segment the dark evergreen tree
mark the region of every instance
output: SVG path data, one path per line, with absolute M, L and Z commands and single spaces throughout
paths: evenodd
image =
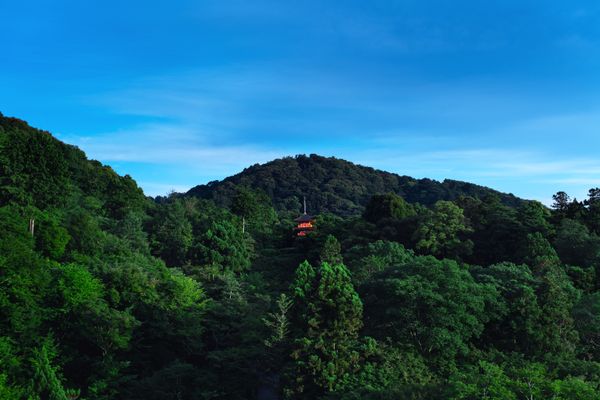
M 359 354 L 357 344 L 358 334 L 362 324 L 362 303 L 352 285 L 350 275 L 343 264 L 331 265 L 326 262 L 322 263 L 315 271 L 306 261 L 298 268 L 292 288 L 299 318 L 303 323 L 292 352 L 294 363 L 289 384 L 285 392 L 290 396 L 304 398 L 344 389 L 351 381 L 352 375 L 359 370 Z
M 320 263 L 327 263 L 333 265 L 343 264 L 343 259 L 341 253 L 341 247 L 334 235 L 328 235 L 325 240 L 322 246 L 320 254 Z

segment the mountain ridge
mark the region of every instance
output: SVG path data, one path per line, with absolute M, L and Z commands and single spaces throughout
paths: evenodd
M 276 211 L 300 212 L 304 195 L 311 213 L 331 213 L 343 216 L 360 215 L 372 195 L 391 192 L 401 196 L 410 203 L 420 203 L 428 207 L 440 200 L 454 200 L 461 196 L 469 196 L 480 199 L 491 195 L 499 197 L 503 204 L 516 208 L 525 201 L 515 196 L 472 183 L 449 179 L 440 182 L 429 178 L 418 179 L 354 163 L 340 158 L 300 154 L 249 166 L 237 174 L 196 186 L 180 196 L 192 196 L 212 200 L 218 205 L 229 206 L 239 187 L 248 187 L 262 191 L 269 197 Z M 134 179 L 128 175 L 120 176 L 109 166 L 87 158 L 84 152 L 75 146 L 62 142 L 47 131 L 30 126 L 26 121 L 0 114 L 0 126 L 4 138 L 5 158 L 0 167 L 5 176 L 15 175 L 24 156 L 28 165 L 35 166 L 38 152 L 44 149 L 45 161 L 37 166 L 39 171 L 25 180 L 15 181 L 4 179 L 0 186 L 0 195 L 6 202 L 10 199 L 29 202 L 33 200 L 32 195 L 44 203 L 65 201 L 62 194 L 68 185 L 74 185 L 84 192 L 93 193 L 105 198 L 118 188 L 126 188 L 138 202 L 142 201 L 143 194 Z M 130 207 L 123 201 L 118 204 L 106 204 L 108 211 L 114 213 Z M 103 177 L 93 185 L 85 184 L 94 172 Z M 161 195 L 155 198 L 160 201 Z
M 526 201 L 511 194 L 503 193 L 494 189 L 472 183 L 450 179 L 439 181 L 427 178 L 418 179 L 358 164 L 335 157 L 326 157 L 315 154 L 301 154 L 273 160 L 263 164 L 255 164 L 234 175 L 191 188 L 183 196 L 192 196 L 212 200 L 221 205 L 229 205 L 238 187 L 247 187 L 261 190 L 270 197 L 277 211 L 293 211 L 301 209 L 302 198 L 306 196 L 310 211 L 316 213 L 329 212 L 344 216 L 359 215 L 372 195 L 391 192 L 401 196 L 410 203 L 419 203 L 429 206 L 440 200 L 454 200 L 461 196 L 471 196 L 477 198 L 483 198 L 490 195 L 498 196 L 505 205 L 516 207 Z

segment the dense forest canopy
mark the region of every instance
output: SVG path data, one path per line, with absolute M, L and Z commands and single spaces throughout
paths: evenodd
M 287 158 L 247 169 L 234 177 L 192 189 L 188 194 L 153 199 L 146 197 L 131 177 L 118 175 L 109 167 L 87 159 L 84 153 L 17 119 L 0 117 L 0 399 L 478 399 L 600 399 L 600 189 L 591 189 L 586 200 L 578 201 L 559 191 L 551 208 L 463 182 L 416 180 L 318 156 Z M 302 239 L 292 234 L 302 195 L 307 197 L 318 228 Z
M 186 194 L 210 200 L 227 207 L 240 187 L 250 187 L 258 189 L 268 195 L 276 211 L 297 211 L 301 209 L 302 199 L 306 197 L 312 213 L 328 212 L 343 216 L 353 216 L 360 215 L 373 194 L 386 193 L 394 193 L 402 197 L 410 203 L 418 203 L 429 206 L 440 200 L 455 200 L 461 196 L 469 196 L 481 199 L 490 195 L 496 195 L 504 205 L 516 206 L 523 201 L 511 194 L 504 194 L 488 188 L 469 183 L 448 179 L 442 182 L 429 179 L 416 179 L 354 164 L 344 160 L 311 154 L 283 158 L 261 165 L 256 164 L 235 175 L 220 181 L 214 181 L 190 189 Z

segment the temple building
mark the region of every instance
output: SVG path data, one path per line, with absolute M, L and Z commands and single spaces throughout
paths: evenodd
M 294 220 L 298 223 L 294 229 L 295 234 L 300 237 L 306 236 L 309 232 L 315 229 L 315 218 L 307 214 L 306 205 L 306 198 L 304 198 L 304 213 Z

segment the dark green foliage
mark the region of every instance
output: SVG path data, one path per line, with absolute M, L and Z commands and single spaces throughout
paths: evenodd
M 292 287 L 297 315 L 297 319 L 300 323 L 300 334 L 294 345 L 292 356 L 294 363 L 287 392 L 291 396 L 305 398 L 328 392 L 340 390 L 349 385 L 353 374 L 359 370 L 358 333 L 362 325 L 362 303 L 352 285 L 349 272 L 343 264 L 331 265 L 324 261 L 316 270 L 305 261 L 298 269 Z
M 94 212 L 98 210 L 84 208 L 77 206 L 66 211 L 65 221 L 65 225 L 71 238 L 66 249 L 72 253 L 76 252 L 88 255 L 98 255 L 101 251 L 101 245 L 106 237 L 106 233 L 100 228 L 100 220 Z
M 416 257 L 411 260 L 390 268 L 374 277 L 360 288 L 365 302 L 365 311 L 368 316 L 365 323 L 367 332 L 374 337 L 383 339 L 388 337 L 395 341 L 408 344 L 417 352 L 430 361 L 433 366 L 444 369 L 452 369 L 457 357 L 468 355 L 470 341 L 477 338 L 482 332 L 489 317 L 486 313 L 486 302 L 494 301 L 496 294 L 492 287 L 476 283 L 466 269 L 449 260 L 439 261 L 432 257 Z
M 596 360 L 600 359 L 600 292 L 587 295 L 583 295 L 580 300 L 573 309 L 573 314 L 582 345 L 580 350 L 585 358 L 589 360 Z
M 43 214 L 34 220 L 35 224 L 35 232 L 36 248 L 45 256 L 58 260 L 63 254 L 67 245 L 71 238 L 67 231 L 60 223 L 57 217 L 50 214 Z
M 277 219 L 276 213 L 271 206 L 271 202 L 269 198 L 265 193 L 259 191 L 255 191 L 245 188 L 239 187 L 232 201 L 231 208 L 232 212 L 242 218 L 242 231 L 245 232 L 247 228 L 256 235 L 257 233 L 270 234 Z
M 264 340 L 272 335 L 272 331 L 266 329 L 263 319 L 267 314 L 269 304 L 263 293 L 264 287 L 260 278 L 251 276 L 239 277 L 229 271 L 218 274 L 205 283 L 207 290 L 211 298 L 203 324 L 205 328 L 202 338 L 204 349 L 203 363 L 199 367 L 199 379 L 202 383 L 201 389 L 205 394 L 200 398 L 221 399 L 246 399 L 253 396 L 259 388 L 261 381 L 276 365 L 266 365 L 266 359 L 272 360 L 265 352 Z
M 533 268 L 534 272 L 539 273 L 554 265 L 554 266 L 560 264 L 560 260 L 555 250 L 547 239 L 539 231 L 534 233 L 531 233 L 526 236 L 524 245 L 522 247 L 522 252 L 521 257 L 524 262 Z
M 180 201 L 173 201 L 160 209 L 153 222 L 154 226 L 152 227 L 153 235 L 151 236 L 153 253 L 163 259 L 170 266 L 180 266 L 184 264 L 188 258 L 188 252 L 192 245 L 193 237 L 192 226 L 187 218 L 183 203 Z
M 230 205 L 241 187 L 259 189 L 270 197 L 276 210 L 281 211 L 301 212 L 303 195 L 307 200 L 309 213 L 316 214 L 329 212 L 345 216 L 362 214 L 373 193 L 395 193 L 410 203 L 433 204 L 439 200 L 453 200 L 461 196 L 470 196 L 481 198 L 491 194 L 499 194 L 504 204 L 514 206 L 523 202 L 512 195 L 502 194 L 487 188 L 463 182 L 448 180 L 441 182 L 425 179 L 418 180 L 353 164 L 336 158 L 327 158 L 316 155 L 300 155 L 276 160 L 266 164 L 252 166 L 239 173 L 220 182 L 216 181 L 190 189 L 187 195 L 214 200 L 217 204 Z
M 600 189 L 592 189 L 584 202 L 573 200 L 565 193 L 557 193 L 553 210 L 481 187 L 454 181 L 415 180 L 319 156 L 288 158 L 248 169 L 239 175 L 190 191 L 198 197 L 173 194 L 167 198 L 147 199 L 130 176 L 121 177 L 99 162 L 87 160 L 83 153 L 18 120 L 0 117 L 0 399 L 191 399 L 274 399 L 286 397 L 336 399 L 599 399 L 600 387 L 600 280 Z M 317 228 L 308 238 L 296 239 L 292 230 L 306 194 L 310 213 L 317 214 Z M 30 220 L 36 221 L 33 234 L 29 230 Z
M 490 321 L 486 326 L 480 341 L 484 347 L 493 346 L 502 352 L 518 352 L 529 355 L 543 355 L 544 349 L 539 347 L 536 337 L 541 322 L 542 312 L 536 292 L 538 283 L 527 265 L 517 265 L 509 263 L 502 263 L 483 268 L 478 267 L 473 269 L 472 273 L 477 281 L 495 288 L 498 294 L 495 300 L 489 304 L 488 314 Z
M 393 193 L 386 194 L 373 196 L 367 204 L 362 217 L 369 222 L 376 223 L 383 219 L 394 219 L 401 220 L 415 215 L 416 214 L 412 206 L 407 203 L 403 198 Z
M 146 215 L 140 212 L 128 212 L 121 220 L 117 221 L 113 229 L 113 233 L 128 243 L 130 248 L 134 251 L 144 254 L 149 254 L 148 234 L 143 229 L 143 225 L 146 218 Z
M 443 258 L 457 258 L 463 255 L 468 255 L 472 253 L 473 244 L 470 240 L 466 239 L 466 234 L 473 231 L 467 225 L 462 209 L 453 203 L 446 201 L 438 201 L 434 206 L 433 210 L 423 215 L 418 227 L 413 236 L 413 240 L 415 243 L 415 249 L 424 254 L 431 254 Z
M 574 322 L 571 314 L 574 306 L 578 302 L 580 294 L 575 288 L 562 269 L 556 267 L 547 269 L 540 278 L 540 284 L 537 289 L 537 294 L 541 307 L 541 323 L 538 330 L 540 346 L 545 351 L 557 355 L 569 356 L 576 351 L 576 347 L 578 343 L 578 334 L 574 327 Z
M 267 327 L 272 330 L 271 336 L 265 340 L 265 345 L 269 347 L 274 347 L 286 341 L 290 333 L 290 312 L 293 302 L 289 297 L 282 293 L 276 302 L 277 306 L 276 312 L 270 313 L 263 320 Z
M 470 400 L 483 399 L 513 400 L 522 399 L 553 399 L 576 400 L 595 400 L 599 398 L 595 387 L 587 382 L 577 377 L 568 377 L 564 379 L 559 379 L 541 363 L 528 363 L 524 365 L 514 366 L 507 365 L 503 366 L 481 360 L 478 365 L 451 377 L 448 393 L 446 398 Z
M 1 182 L 0 237 L 0 353 L 3 367 L 0 373 L 0 392 L 12 399 L 23 398 L 64 399 L 68 398 L 109 399 L 120 397 L 126 392 L 132 376 L 144 377 L 163 365 L 188 356 L 187 350 L 198 348 L 197 336 L 201 333 L 203 313 L 206 302 L 200 285 L 149 256 L 147 235 L 143 230 L 148 202 L 132 179 L 120 177 L 108 168 L 86 160 L 82 152 L 55 140 L 49 134 L 32 129 L 20 121 L 0 118 L 2 149 L 0 160 L 3 173 Z M 177 354 L 161 352 L 160 346 L 154 346 L 161 361 L 146 356 L 146 349 L 158 343 L 172 348 L 187 349 Z M 34 234 L 27 230 L 31 219 L 35 220 Z
M 213 222 L 208 229 L 200 238 L 194 249 L 196 256 L 195 261 L 200 264 L 223 270 L 228 270 L 238 272 L 246 270 L 250 265 L 252 258 L 252 244 L 237 227 L 226 221 L 220 222 Z
M 358 283 L 362 283 L 366 281 L 374 274 L 382 271 L 392 266 L 402 264 L 413 258 L 414 252 L 405 249 L 403 245 L 395 242 L 381 241 L 377 241 L 364 245 L 358 245 L 353 247 L 348 251 L 349 259 L 349 265 L 354 281 Z
M 501 203 L 499 198 L 495 196 L 488 196 L 481 201 L 476 199 L 468 198 L 459 199 L 458 205 L 464 210 L 464 214 L 468 219 L 473 230 L 469 237 L 473 242 L 473 254 L 466 259 L 475 264 L 488 265 L 503 261 L 521 262 L 518 258 L 523 238 L 528 232 L 523 227 L 518 217 L 518 212 L 513 208 L 507 207 Z
M 549 221 L 551 216 L 550 210 L 538 201 L 530 201 L 522 204 L 517 210 L 517 217 L 523 228 L 528 233 L 539 233 L 545 237 L 553 230 Z
M 564 219 L 560 224 L 558 228 L 556 238 L 554 243 L 557 251 L 562 261 L 571 265 L 590 266 L 596 264 L 600 259 L 600 237 L 593 233 L 590 233 L 587 227 L 581 223 L 570 219 Z
M 586 223 L 590 230 L 596 234 L 600 234 L 600 188 L 594 188 L 589 190 L 588 199 L 584 203 L 587 207 Z
M 93 196 L 100 200 L 105 214 L 112 217 L 120 217 L 128 210 L 141 210 L 145 204 L 145 199 L 141 190 L 129 176 L 120 177 L 109 167 L 102 166 L 99 162 L 90 162 L 80 150 L 56 140 L 47 132 L 30 127 L 22 120 L 0 116 L 0 205 L 11 203 L 22 205 L 32 205 L 40 209 L 56 206 L 64 206 L 75 192 Z
M 66 153 L 71 150 L 68 146 L 55 140 L 49 133 L 30 128 L 24 121 L 0 116 L 0 125 L 3 129 L 0 133 L 0 175 L 3 179 L 0 183 L 0 204 L 11 202 L 24 205 L 33 205 L 42 208 L 64 204 L 69 182 L 69 171 Z
M 67 393 L 61 382 L 63 380 L 60 374 L 59 368 L 54 366 L 53 362 L 57 355 L 57 351 L 55 345 L 51 339 L 46 339 L 39 348 L 33 350 L 32 365 L 34 372 L 35 392 L 39 393 L 43 396 L 51 400 L 68 400 Z
M 320 263 L 328 263 L 334 265 L 342 264 L 343 262 L 341 251 L 341 247 L 334 235 L 328 235 L 325 240 L 321 249 L 320 256 Z

